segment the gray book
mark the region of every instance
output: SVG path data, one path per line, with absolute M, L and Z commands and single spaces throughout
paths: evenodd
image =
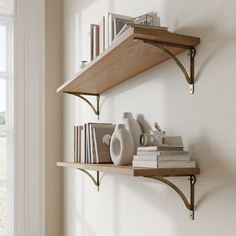
M 112 163 L 111 157 L 110 154 L 110 140 L 115 128 L 115 125 L 109 124 L 95 124 L 92 126 L 92 130 L 94 138 L 94 145 L 96 160 L 97 163 Z

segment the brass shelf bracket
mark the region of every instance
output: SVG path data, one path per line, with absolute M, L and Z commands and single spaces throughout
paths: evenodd
M 96 176 L 96 180 L 94 176 L 87 171 L 86 170 L 77 168 L 77 170 L 79 170 L 89 176 L 89 177 L 93 182 L 97 188 L 97 191 L 99 191 L 100 183 L 99 171 L 97 171 Z
M 74 95 L 80 98 L 86 102 L 92 109 L 94 113 L 98 116 L 98 120 L 99 119 L 100 111 L 100 95 L 98 94 L 81 93 L 76 92 L 66 92 L 66 93 Z M 83 96 L 96 96 L 96 107 L 86 98 Z
M 196 182 L 196 179 L 194 175 L 190 175 L 188 178 L 188 179 L 190 183 L 190 201 L 188 201 L 188 200 L 182 191 L 174 184 L 170 181 L 164 178 L 165 177 L 157 176 L 146 176 L 144 177 L 154 179 L 160 181 L 164 183 L 170 187 L 174 190 L 175 190 L 178 195 L 180 196 L 184 203 L 186 207 L 190 212 L 190 219 L 193 220 L 194 220 L 194 186 Z
M 189 84 L 190 92 L 192 95 L 194 92 L 194 59 L 196 54 L 196 50 L 194 47 L 190 46 L 183 45 L 179 44 L 175 44 L 171 43 L 145 40 L 139 39 L 141 40 L 145 43 L 146 43 L 152 46 L 156 47 L 162 51 L 175 61 L 175 62 L 181 70 L 183 73 L 188 84 Z M 188 74 L 188 73 L 184 66 L 180 61 L 167 47 L 183 48 L 189 50 L 190 62 L 190 74 Z

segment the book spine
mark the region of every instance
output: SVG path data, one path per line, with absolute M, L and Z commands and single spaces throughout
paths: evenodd
M 142 162 L 133 160 L 132 164 L 134 168 L 135 167 L 139 167 L 152 168 L 157 168 L 157 162 L 151 162 L 145 161 L 147 162 L 143 161 Z
M 157 151 L 158 149 L 158 147 L 156 146 L 145 146 L 141 147 L 138 147 L 137 150 L 140 151 Z
M 79 126 L 78 129 L 78 162 L 81 163 L 82 162 L 82 158 L 81 155 L 82 157 L 82 152 L 81 148 L 82 144 L 82 134 L 83 126 Z
M 74 126 L 74 163 L 78 163 L 78 126 Z
M 156 156 L 142 156 L 134 155 L 133 158 L 134 161 L 157 161 L 158 157 Z
M 194 161 L 158 161 L 158 167 L 161 168 L 195 168 L 196 166 L 196 162 Z
M 190 155 L 158 155 L 160 156 L 156 155 L 134 155 L 133 158 L 133 160 L 144 161 L 154 161 L 156 160 L 161 161 L 190 161 L 191 158 Z

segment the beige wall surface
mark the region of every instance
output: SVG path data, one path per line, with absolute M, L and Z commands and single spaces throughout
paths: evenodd
M 102 107 L 100 121 L 118 123 L 122 122 L 122 113 L 128 110 L 135 115 L 142 114 L 151 125 L 157 120 L 168 135 L 182 135 L 186 149 L 193 153 L 193 159 L 197 161 L 202 173 L 197 178 L 195 199 L 196 203 L 195 221 L 189 220 L 189 214 L 182 201 L 172 189 L 158 182 L 136 178 L 107 174 L 103 175 L 99 193 L 89 178 L 75 170 L 65 170 L 64 186 L 64 236 L 144 236 L 185 236 L 189 235 L 196 236 L 203 235 L 212 236 L 235 236 L 236 188 L 236 146 L 235 142 L 236 128 L 235 124 L 236 116 L 235 102 L 236 98 L 236 80 L 235 76 L 236 48 L 236 21 L 235 14 L 236 2 L 232 0 L 200 1 L 178 0 L 174 1 L 166 0 L 149 0 L 145 1 L 125 0 L 65 0 L 64 5 L 64 80 L 69 80 L 78 70 L 80 61 L 89 58 L 89 27 L 91 23 L 98 23 L 102 16 L 109 12 L 126 15 L 137 16 L 150 11 L 158 12 L 162 26 L 167 26 L 170 31 L 201 37 L 201 43 L 197 48 L 197 53 L 195 65 L 196 86 L 194 95 L 190 95 L 187 84 L 183 79 L 183 75 L 173 61 L 169 60 L 102 94 L 101 99 Z M 96 121 L 96 117 L 85 103 L 70 95 L 64 95 L 64 160 L 73 160 L 73 125 L 91 121 Z M 188 183 L 185 178 L 173 179 L 188 195 Z M 184 64 L 188 66 L 189 60 L 186 52 L 178 56 Z
M 45 45 L 46 49 L 45 56 L 46 61 L 45 70 L 45 128 L 46 126 L 45 135 L 46 138 L 45 143 L 45 149 L 46 153 L 45 164 L 46 167 L 45 172 L 45 188 L 46 186 L 45 195 L 45 213 L 46 217 L 45 222 L 45 236 L 63 236 L 63 187 L 62 170 L 56 167 L 56 162 L 62 159 L 63 148 L 62 143 L 63 132 L 62 125 L 62 97 L 56 94 L 56 90 L 63 80 L 63 6 L 63 2 L 60 0 L 45 0 L 46 17 L 45 26 L 46 26 L 45 39 Z

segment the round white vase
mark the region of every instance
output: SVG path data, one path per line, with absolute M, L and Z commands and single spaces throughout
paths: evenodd
M 132 113 L 126 112 L 124 112 L 123 117 L 123 122 L 125 123 L 126 127 L 130 132 L 132 136 L 134 144 L 134 154 L 136 153 L 138 145 L 139 147 L 140 145 L 140 136 L 142 133 L 141 127 L 140 126 L 138 122 L 133 117 Z
M 117 165 L 126 165 L 131 164 L 133 157 L 134 149 L 134 145 L 133 140 L 131 134 L 127 129 L 124 124 L 118 124 L 116 127 L 114 132 L 111 138 L 110 146 L 110 150 L 111 158 L 114 164 Z

